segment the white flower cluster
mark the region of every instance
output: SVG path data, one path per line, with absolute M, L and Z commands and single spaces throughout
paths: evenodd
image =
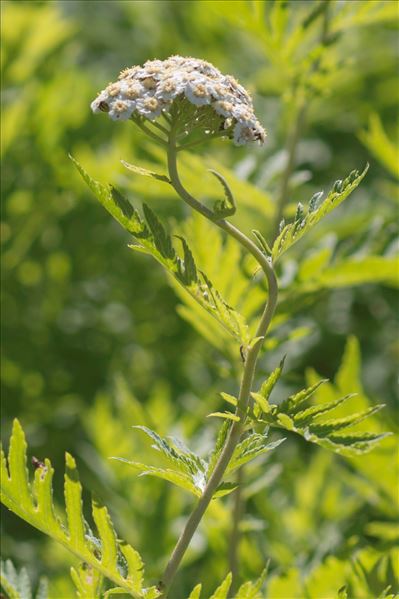
M 164 61 L 158 60 L 148 61 L 142 66 L 134 66 L 121 72 L 117 82 L 111 83 L 103 90 L 91 104 L 93 112 L 107 112 L 112 120 L 127 120 L 136 114 L 153 121 L 163 112 L 167 113 L 176 99 L 185 99 L 200 109 L 200 107 L 210 106 L 220 118 L 221 129 L 232 135 L 236 144 L 241 145 L 257 140 L 263 144 L 266 133 L 255 116 L 250 95 L 233 77 L 224 75 L 210 63 L 198 59 L 173 56 Z

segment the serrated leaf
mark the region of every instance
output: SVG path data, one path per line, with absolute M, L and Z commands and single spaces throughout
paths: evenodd
M 281 426 L 287 430 L 294 430 L 294 423 L 292 419 L 286 414 L 280 412 L 277 416 L 277 423 Z
M 304 389 L 297 393 L 292 395 L 282 402 L 278 409 L 281 411 L 286 412 L 293 416 L 297 412 L 299 407 L 303 405 L 315 392 L 320 386 L 328 382 L 328 379 L 323 379 L 315 384 L 308 388 Z
M 84 562 L 118 586 L 125 589 L 125 593 L 137 599 L 143 599 L 144 590 L 141 585 L 142 575 L 134 583 L 129 573 L 127 579 L 121 572 L 117 563 L 118 547 L 122 551 L 121 542 L 116 540 L 113 526 L 105 507 L 95 503 L 93 510 L 93 514 L 99 530 L 101 545 L 94 543 L 87 530 L 82 511 L 82 490 L 75 461 L 72 456 L 66 453 L 66 467 L 64 489 L 67 527 L 56 517 L 52 497 L 52 482 L 53 471 L 50 461 L 46 460 L 36 469 L 33 490 L 30 490 L 29 479 L 26 467 L 26 443 L 24 434 L 19 422 L 15 420 L 10 445 L 10 454 L 12 466 L 9 477 L 5 457 L 2 455 L 1 499 L 5 506 L 32 525 L 54 539 Z M 25 485 L 25 494 L 23 506 L 20 500 L 21 484 Z M 159 594 L 153 586 L 149 590 L 155 596 Z M 123 545 L 123 551 L 129 551 L 127 545 Z M 75 569 L 75 579 L 80 577 Z
M 71 567 L 70 572 L 73 582 L 77 590 L 77 596 L 81 599 L 101 599 L 100 594 L 102 579 L 101 574 L 89 564 L 85 563 L 81 563 L 77 568 Z
M 181 279 L 184 284 L 189 286 L 197 281 L 198 277 L 196 265 L 191 251 L 184 237 L 176 236 L 181 242 L 183 247 L 184 259 L 183 257 L 182 267 L 180 275 Z
M 236 594 L 234 599 L 263 599 L 261 592 L 261 588 L 265 580 L 268 568 L 268 563 L 262 573 L 256 582 L 248 581 L 242 584 L 239 588 Z
M 125 198 L 114 188 L 110 186 L 106 186 L 91 178 L 79 163 L 71 155 L 70 157 L 84 180 L 96 197 L 108 212 L 128 231 L 133 234 L 142 234 L 144 230 L 144 226 L 137 212 Z
M 142 592 L 144 581 L 144 563 L 139 553 L 130 545 L 120 540 L 119 544 L 119 548 L 127 564 L 127 579 L 131 584 L 134 591 L 139 594 Z
M 222 185 L 224 190 L 225 195 L 225 199 L 218 200 L 214 203 L 213 212 L 214 217 L 218 220 L 232 215 L 236 212 L 235 200 L 228 184 L 225 178 L 219 173 L 213 169 L 208 169 L 219 181 Z
M 251 392 L 251 396 L 259 407 L 262 412 L 266 414 L 271 411 L 271 407 L 269 403 L 261 393 Z
M 81 547 L 85 548 L 86 544 L 85 533 L 85 528 L 82 510 L 82 488 L 79 479 L 75 459 L 67 452 L 65 458 L 66 465 L 65 470 L 64 492 L 69 534 L 69 541 L 71 548 L 75 550 L 76 548 Z
M 116 535 L 107 508 L 102 503 L 97 500 L 93 500 L 92 505 L 92 513 L 95 524 L 98 531 L 101 543 L 101 563 L 104 568 L 114 570 L 112 569 L 117 569 L 117 559 L 118 553 Z
M 194 587 L 189 596 L 188 599 L 200 599 L 201 592 L 202 588 L 202 584 L 199 583 Z
M 166 175 L 162 175 L 148 169 L 138 166 L 129 163 L 121 159 L 121 163 L 129 170 L 137 174 L 150 177 L 167 183 L 171 183 L 170 179 Z
M 106 599 L 114 595 L 126 594 L 126 592 L 123 588 L 119 587 L 115 587 L 106 591 L 104 595 L 104 599 Z
M 240 417 L 237 415 L 230 412 L 215 412 L 208 414 L 207 417 L 215 417 L 222 418 L 234 421 L 240 421 Z
M 227 393 L 223 392 L 220 393 L 220 394 L 224 400 L 234 406 L 237 406 L 238 401 L 237 398 Z
M 222 482 L 217 488 L 214 494 L 213 495 L 213 499 L 216 498 L 220 498 L 225 496 L 229 494 L 234 491 L 237 487 L 237 484 L 230 482 Z
M 266 380 L 261 386 L 259 393 L 267 400 L 269 399 L 270 395 L 281 375 L 284 367 L 285 355 L 279 365 L 270 375 Z
M 235 449 L 229 464 L 226 470 L 226 474 L 230 474 L 240 467 L 259 456 L 272 450 L 279 446 L 285 439 L 279 439 L 273 442 L 267 442 L 267 434 L 250 433 L 244 440 L 239 443 Z
M 228 598 L 228 594 L 231 586 L 232 580 L 232 575 L 233 574 L 229 573 L 224 580 L 220 585 L 215 591 L 209 599 L 226 599 Z
M 332 210 L 340 205 L 356 188 L 360 183 L 366 174 L 368 169 L 368 164 L 361 174 L 352 172 L 344 181 L 337 181 L 324 201 L 317 207 L 314 195 L 312 198 L 307 215 L 302 215 L 301 210 L 297 211 L 298 218 L 291 224 L 284 225 L 273 245 L 272 252 L 274 262 L 307 232 L 312 228 L 325 216 L 329 214 Z
M 230 429 L 232 425 L 230 420 L 225 419 L 222 426 L 219 430 L 214 449 L 211 453 L 209 457 L 209 461 L 207 471 L 207 478 L 208 480 L 213 471 L 218 459 L 227 439 Z
M 323 437 L 330 434 L 345 428 L 356 425 L 373 414 L 381 410 L 384 406 L 384 404 L 380 404 L 358 413 L 353 414 L 344 418 L 327 420 L 327 421 L 312 423 L 308 426 L 310 433 L 315 434 L 319 437 Z
M 175 447 L 170 444 L 166 439 L 162 438 L 154 431 L 144 426 L 136 426 L 134 427 L 146 433 L 149 437 L 155 441 L 153 448 L 160 450 L 169 461 L 181 471 L 191 476 L 196 476 L 200 473 L 204 473 L 206 469 L 206 463 L 197 455 L 184 446 L 181 441 L 174 439 L 174 443 Z
M 294 415 L 294 420 L 295 426 L 303 427 L 313 421 L 315 417 L 332 410 L 340 405 L 349 399 L 354 396 L 354 394 L 350 394 L 336 400 L 331 401 L 324 404 L 316 405 L 299 412 Z
M 271 256 L 272 255 L 272 251 L 269 245 L 264 237 L 258 230 L 254 229 L 253 228 L 252 233 L 253 233 L 262 249 L 267 256 Z
M 138 462 L 131 461 L 124 458 L 113 457 L 113 459 L 127 464 L 134 469 L 139 472 L 141 476 L 149 475 L 168 481 L 198 497 L 201 496 L 205 483 L 205 477 L 201 478 L 199 477 L 196 485 L 194 481 L 196 478 L 175 470 L 151 466 Z
M 14 420 L 12 433 L 9 450 L 8 461 L 10 475 L 10 479 L 14 481 L 19 490 L 19 496 L 18 501 L 20 505 L 21 509 L 25 509 L 29 511 L 33 507 L 32 502 L 28 479 L 27 460 L 26 454 L 27 446 L 24 433 L 21 426 L 17 420 Z
M 7 594 L 8 599 L 33 599 L 47 599 L 48 595 L 48 585 L 47 580 L 44 576 L 40 578 L 36 593 L 33 596 L 32 585 L 25 567 L 22 567 L 18 573 L 17 569 L 14 566 L 11 560 L 6 560 L 4 563 L 1 559 L 0 566 L 0 584 L 2 588 Z
M 191 251 L 186 241 L 183 244 L 184 260 L 180 259 L 176 254 L 170 237 L 154 212 L 145 203 L 143 207 L 144 213 L 147 220 L 148 226 L 143 222 L 138 213 L 128 201 L 114 188 L 103 185 L 91 178 L 79 163 L 72 156 L 71 158 L 84 180 L 100 202 L 113 217 L 128 231 L 136 237 L 136 243 L 128 245 L 132 250 L 151 255 L 167 269 L 172 275 L 186 290 L 195 301 L 218 321 L 223 327 L 227 331 L 242 344 L 247 343 L 249 334 L 247 325 L 243 317 L 225 302 L 221 295 L 213 286 L 209 279 L 202 273 L 202 280 L 197 272 Z
M 149 206 L 144 203 L 143 206 L 144 215 L 151 231 L 154 241 L 156 247 L 162 256 L 167 259 L 172 260 L 175 258 L 175 253 L 170 236 L 166 232 L 161 222 Z

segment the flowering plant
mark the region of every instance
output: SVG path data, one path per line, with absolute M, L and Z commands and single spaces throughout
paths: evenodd
M 145 123 L 146 119 L 157 128 L 158 141 L 167 142 L 159 134 L 166 134 L 165 128 L 156 121 L 161 115 L 169 125 L 174 122 L 179 140 L 187 138 L 193 133 L 203 134 L 214 137 L 226 136 L 234 139 L 235 145 L 243 145 L 251 141 L 258 140 L 263 143 L 265 139 L 265 132 L 254 114 L 252 100 L 247 91 L 233 77 L 222 75 L 220 71 L 209 63 L 198 59 L 173 56 L 163 61 L 158 60 L 148 61 L 142 67 L 136 66 L 125 69 L 120 73 L 117 81 L 108 85 L 91 104 L 93 112 L 107 112 L 112 120 L 124 120 L 131 119 L 148 134 Z
M 275 265 L 279 258 L 325 216 L 349 196 L 367 173 L 353 171 L 344 179 L 336 182 L 323 201 L 320 193 L 312 197 L 306 210 L 299 204 L 292 223 L 283 222 L 272 244 L 255 230 L 253 240 L 227 219 L 236 212 L 236 200 L 226 179 L 216 171 L 212 171 L 222 186 L 224 195 L 209 208 L 184 187 L 179 175 L 177 161 L 178 153 L 212 138 L 227 137 L 237 145 L 265 141 L 265 131 L 255 116 L 250 95 L 233 77 L 223 75 L 211 64 L 197 59 L 174 56 L 164 61 L 156 60 L 122 71 L 117 81 L 107 86 L 92 103 L 92 111 L 108 113 L 112 120 L 131 120 L 166 152 L 168 175 L 162 175 L 125 163 L 134 173 L 152 177 L 170 185 L 184 202 L 237 242 L 254 258 L 264 275 L 268 287 L 263 309 L 253 330 L 242 315 L 226 301 L 207 276 L 198 267 L 186 239 L 179 235 L 180 251 L 154 212 L 145 204 L 142 214 L 117 190 L 92 179 L 78 162 L 74 161 L 83 178 L 105 208 L 134 238 L 132 249 L 150 254 L 167 270 L 201 307 L 217 320 L 234 339 L 242 365 L 241 382 L 235 396 L 221 391 L 222 398 L 233 408 L 228 411 L 209 414 L 223 419 L 213 450 L 206 455 L 198 455 L 179 441 L 166 439 L 147 427 L 138 427 L 153 440 L 155 448 L 163 454 L 168 467 L 162 468 L 130 460 L 130 456 L 117 458 L 137 472 L 160 478 L 188 491 L 195 497 L 195 503 L 158 582 L 148 587 L 145 582 L 142 558 L 133 547 L 118 538 L 106 507 L 96 498 L 92 503 L 92 515 L 97 530 L 93 532 L 85 520 L 82 509 L 82 491 L 74 459 L 67 453 L 65 480 L 65 514 L 61 519 L 54 507 L 52 495 L 53 470 L 50 461 L 34 461 L 34 479 L 31 485 L 26 465 L 26 440 L 20 424 L 15 421 L 8 457 L 2 456 L 2 500 L 7 507 L 71 551 L 83 563 L 71 572 L 79 597 L 98 597 L 106 583 L 105 597 L 124 593 L 140 599 L 172 598 L 171 586 L 195 532 L 211 501 L 234 492 L 237 498 L 233 519 L 231 571 L 212 597 L 224 599 L 233 595 L 238 599 L 260 598 L 265 572 L 256 583 L 246 582 L 237 589 L 239 560 L 237 544 L 243 467 L 254 459 L 278 448 L 285 439 L 279 436 L 270 441 L 270 431 L 295 433 L 305 440 L 344 456 L 356 456 L 372 449 L 387 434 L 356 429 L 347 431 L 381 408 L 377 406 L 341 417 L 329 417 L 329 413 L 351 400 L 352 394 L 322 402 L 314 402 L 315 393 L 326 381 L 318 381 L 277 403 L 271 400 L 271 395 L 283 371 L 283 360 L 257 389 L 254 384 L 257 363 L 276 310 L 278 299 L 278 282 Z M 17 573 L 7 564 L 4 568 L 4 585 L 11 590 L 18 582 Z M 190 599 L 199 599 L 201 584 L 192 590 Z

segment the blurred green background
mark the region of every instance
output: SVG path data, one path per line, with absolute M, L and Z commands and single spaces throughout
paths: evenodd
M 237 351 L 218 339 L 202 337 L 186 299 L 173 286 L 156 263 L 127 249 L 128 236 L 93 199 L 68 158 L 71 152 L 95 178 L 122 186 L 135 204 L 145 198 L 170 227 L 183 226 L 200 242 L 213 243 L 212 232 L 181 224 L 188 215 L 173 194 L 160 185 L 139 181 L 124 172 L 119 159 L 143 165 L 164 160 L 130 123 L 116 123 L 90 112 L 90 100 L 125 67 L 174 54 L 201 57 L 234 76 L 253 93 L 257 115 L 269 134 L 264 148 L 238 148 L 219 140 L 201 150 L 199 159 L 184 158 L 192 191 L 203 190 L 203 169 L 219 163 L 243 197 L 236 221 L 246 229 L 257 228 L 270 238 L 290 141 L 297 122 L 300 127 L 286 216 L 291 217 L 298 201 L 308 202 L 312 194 L 370 162 L 370 170 L 358 191 L 303 244 L 288 254 L 279 267 L 283 303 L 261 368 L 262 375 L 288 353 L 283 389 L 279 393 L 299 388 L 310 368 L 333 380 L 346 352 L 338 388 L 363 390 L 369 401 L 388 404 L 377 425 L 394 431 L 396 374 L 398 361 L 397 268 L 393 263 L 398 223 L 397 125 L 398 87 L 397 2 L 329 1 L 327 31 L 323 32 L 322 1 L 72 1 L 2 1 L 2 269 L 2 359 L 3 435 L 8 436 L 12 418 L 19 417 L 26 430 L 32 451 L 37 457 L 50 456 L 59 474 L 55 480 L 60 499 L 64 450 L 76 455 L 86 489 L 98 492 L 109 504 L 120 534 L 136 545 L 146 561 L 149 578 L 158 576 L 193 500 L 158 480 L 140 479 L 105 458 L 112 455 L 137 458 L 149 448 L 131 425 L 150 422 L 160 434 L 177 434 L 201 450 L 210 447 L 216 425 L 203 417 L 219 406 L 217 392 L 235 390 Z M 258 575 L 266 559 L 271 558 L 270 598 L 301 596 L 289 594 L 305 584 L 309 597 L 325 598 L 347 580 L 349 556 L 360 551 L 364 565 L 370 569 L 383 554 L 388 555 L 397 538 L 396 453 L 392 443 L 359 460 L 338 459 L 291 437 L 278 452 L 254 470 L 252 483 L 264 476 L 258 489 L 249 489 L 241 546 L 243 580 Z M 214 503 L 194 542 L 176 586 L 176 598 L 184 598 L 197 581 L 204 580 L 207 592 L 225 575 L 231 499 Z M 3 554 L 28 567 L 33 577 L 46 573 L 53 580 L 53 597 L 74 596 L 65 565 L 73 559 L 8 513 L 2 520 Z M 395 575 L 387 571 L 373 575 L 374 593 Z M 215 261 L 213 282 L 220 268 Z

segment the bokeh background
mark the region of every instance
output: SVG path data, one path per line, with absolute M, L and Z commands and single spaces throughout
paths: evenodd
M 255 227 L 271 238 L 292 137 L 298 135 L 285 215 L 290 219 L 298 201 L 308 202 L 312 194 L 370 162 L 370 169 L 359 190 L 304 243 L 291 251 L 279 266 L 283 303 L 261 366 L 261 377 L 287 353 L 286 373 L 277 395 L 298 389 L 315 372 L 332 380 L 341 392 L 359 390 L 365 402 L 388 404 L 375 426 L 395 431 L 395 396 L 398 355 L 397 296 L 398 270 L 394 260 L 398 215 L 398 69 L 397 4 L 393 1 L 329 1 L 327 24 L 320 1 L 65 1 L 2 1 L 2 283 L 2 433 L 7 439 L 12 419 L 18 416 L 26 430 L 33 455 L 50 456 L 56 468 L 57 500 L 62 500 L 63 453 L 66 449 L 76 456 L 86 490 L 98 493 L 108 503 L 120 533 L 137 547 L 145 559 L 149 578 L 156 581 L 192 503 L 192 498 L 160 481 L 137 477 L 106 458 L 113 455 L 149 460 L 149 444 L 130 426 L 149 422 L 159 433 L 178 435 L 201 451 L 209 448 L 217 425 L 204 416 L 220 406 L 218 391 L 235 391 L 238 351 L 216 333 L 206 332 L 184 296 L 173 286 L 158 264 L 127 249 L 128 236 L 95 201 L 67 157 L 72 153 L 95 178 L 124 187 L 133 203 L 149 202 L 170 229 L 183 226 L 199 247 L 220 242 L 196 222 L 183 223 L 189 216 L 171 192 L 155 182 L 141 181 L 124 171 L 119 159 L 146 165 L 165 160 L 131 123 L 116 123 L 90 112 L 90 100 L 125 67 L 174 54 L 201 57 L 236 77 L 253 93 L 257 114 L 269 133 L 263 148 L 239 148 L 219 140 L 184 158 L 190 189 L 220 193 L 204 173 L 208 166 L 220 165 L 243 201 L 235 221 L 248 230 Z M 395 577 L 391 549 L 397 540 L 396 453 L 391 440 L 365 458 L 344 460 L 290 438 L 276 454 L 250 471 L 241 547 L 243 580 L 256 577 L 270 557 L 269 597 L 287 599 L 304 584 L 309 597 L 328 597 L 351 577 L 350 556 L 357 556 L 370 571 L 383 554 L 388 565 L 373 574 L 371 592 L 380 593 Z M 198 533 L 176 585 L 176 598 L 185 598 L 196 582 L 203 579 L 207 593 L 226 575 L 231 499 L 214 503 Z M 7 512 L 2 519 L 3 555 L 28 568 L 33 579 L 44 573 L 51 577 L 53 598 L 74 596 L 67 570 L 73 558 Z M 225 269 L 243 268 L 214 257 L 212 281 Z

